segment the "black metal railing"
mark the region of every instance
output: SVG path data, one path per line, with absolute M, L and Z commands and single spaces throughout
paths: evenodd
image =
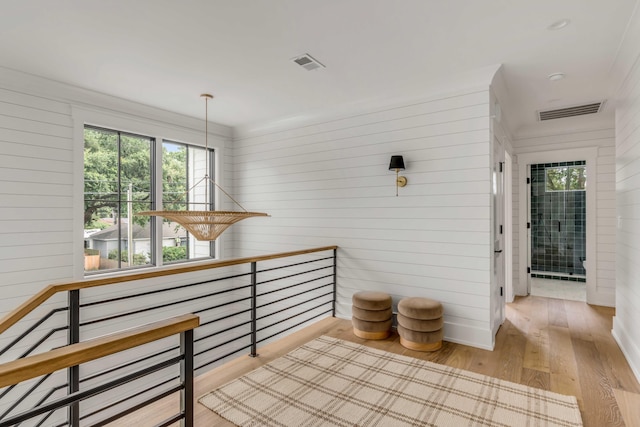
M 98 286 L 78 286 L 68 291 L 68 306 L 55 308 L 16 335 L 0 353 L 15 353 L 20 357 L 46 350 L 47 338 L 60 340 L 61 331 L 67 331 L 67 342 L 71 344 L 118 330 L 188 312 L 200 316 L 200 326 L 194 332 L 193 372 L 198 375 L 233 358 L 247 353 L 253 357 L 258 356 L 258 346 L 268 342 L 289 331 L 303 327 L 324 316 L 335 315 L 337 284 L 337 246 L 236 260 L 213 262 L 208 266 L 176 268 L 174 274 L 149 275 L 134 273 L 135 280 L 118 277 L 113 284 L 102 283 Z M 161 343 L 137 351 L 133 359 L 126 361 L 107 358 L 100 363 L 84 367 L 81 373 L 78 367 L 69 368 L 66 378 L 54 375 L 44 376 L 31 384 L 5 388 L 0 393 L 0 421 L 8 419 L 28 401 L 31 408 L 43 408 L 62 394 L 74 395 L 97 383 L 106 383 L 113 377 L 137 371 L 179 351 L 179 346 Z M 82 405 L 70 405 L 67 417 L 54 416 L 55 410 L 46 411 L 37 425 L 79 425 L 101 416 L 105 419 L 124 412 L 119 408 L 129 404 L 126 414 L 138 409 L 148 396 L 179 380 L 179 376 L 166 371 L 156 371 L 151 382 L 129 386 L 140 402 L 132 404 L 121 396 L 105 400 L 88 397 Z M 16 352 L 14 348 L 19 342 L 27 351 Z M 62 323 L 60 313 L 66 313 L 66 321 Z M 31 342 L 35 335 L 37 344 Z
M 43 425 L 53 413 L 61 409 L 68 409 L 68 425 L 79 426 L 81 420 L 90 419 L 82 425 L 97 427 L 111 423 L 145 406 L 149 405 L 175 393 L 180 393 L 180 410 L 159 424 L 168 426 L 180 420 L 184 426 L 193 426 L 193 330 L 198 324 L 198 317 L 194 315 L 185 315 L 126 331 L 99 338 L 80 344 L 70 345 L 42 354 L 7 363 L 2 367 L 7 376 L 12 375 L 15 381 L 28 381 L 44 372 L 46 377 L 50 375 L 52 370 L 80 368 L 76 363 L 85 363 L 125 351 L 176 334 L 180 335 L 179 353 L 146 367 L 115 377 L 94 386 L 75 390 L 48 402 L 41 401 L 40 404 L 0 420 L 0 427 L 17 426 L 29 421 L 31 425 Z M 94 396 L 103 396 L 105 392 L 116 389 L 122 394 L 122 387 L 132 382 L 174 366 L 180 364 L 179 382 L 170 386 L 143 401 L 98 420 L 90 420 L 94 413 L 81 417 L 78 410 L 80 403 Z M 9 378 L 1 378 L 2 385 L 12 382 Z

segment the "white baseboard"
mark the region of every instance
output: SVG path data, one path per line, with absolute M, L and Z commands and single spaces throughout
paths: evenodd
M 444 325 L 444 330 L 445 334 L 443 339 L 447 341 L 492 351 L 494 348 L 494 342 L 491 330 L 489 329 L 486 330 L 474 327 L 449 322 L 445 320 Z M 351 320 L 351 307 L 344 304 L 339 304 L 337 308 L 336 317 L 342 319 Z
M 612 289 L 610 292 L 595 292 L 591 297 L 586 299 L 588 299 L 587 303 L 591 305 L 595 305 L 609 307 L 615 307 L 615 293 Z
M 614 315 L 613 322 L 613 328 L 611 332 L 615 340 L 618 344 L 637 380 L 640 382 L 640 348 L 629 339 L 628 340 L 629 335 L 624 328 L 621 323 L 617 321 L 616 317 Z

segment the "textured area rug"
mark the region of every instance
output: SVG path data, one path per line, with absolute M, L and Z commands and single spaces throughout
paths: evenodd
M 390 353 L 330 337 L 323 336 L 201 397 L 199 402 L 238 426 L 506 426 L 583 426 L 576 398 L 529 387 L 417 359 Z

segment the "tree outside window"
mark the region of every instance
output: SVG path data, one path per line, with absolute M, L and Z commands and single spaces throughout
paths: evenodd
M 84 133 L 84 226 L 85 272 L 115 270 L 183 261 L 196 258 L 213 256 L 213 242 L 197 242 L 182 226 L 159 217 L 137 216 L 136 212 L 153 209 L 162 199 L 164 209 L 177 210 L 187 209 L 195 199 L 187 193 L 196 172 L 203 174 L 203 167 L 198 168 L 199 158 L 204 159 L 205 152 L 203 148 L 172 142 L 164 142 L 158 147 L 154 138 L 102 128 L 86 126 Z M 158 176 L 154 170 L 154 157 L 161 155 L 162 194 L 154 194 L 154 177 Z M 161 241 L 162 253 L 160 257 L 155 252 L 157 238 Z
M 563 166 L 561 167 L 553 167 L 545 169 L 546 175 L 546 192 L 569 191 L 584 191 L 586 188 L 586 166 Z

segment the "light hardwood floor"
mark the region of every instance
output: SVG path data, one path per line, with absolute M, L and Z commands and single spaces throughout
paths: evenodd
M 445 342 L 441 350 L 431 353 L 422 353 L 406 349 L 400 345 L 397 334 L 383 341 L 368 341 L 358 338 L 352 333 L 350 321 L 332 318 L 324 319 L 305 329 L 259 349 L 260 356 L 256 358 L 244 356 L 196 378 L 195 393 L 199 396 L 292 350 L 302 344 L 322 334 L 363 344 L 383 350 L 423 359 L 559 393 L 575 395 L 578 399 L 584 423 L 586 427 L 640 426 L 640 386 L 610 333 L 614 309 L 588 305 L 581 302 L 530 296 L 516 299 L 514 303 L 507 305 L 506 320 L 498 332 L 494 352 L 463 345 Z M 177 400 L 173 397 L 113 425 L 141 426 L 154 425 L 177 411 Z M 196 402 L 195 406 L 196 426 L 233 426 Z

